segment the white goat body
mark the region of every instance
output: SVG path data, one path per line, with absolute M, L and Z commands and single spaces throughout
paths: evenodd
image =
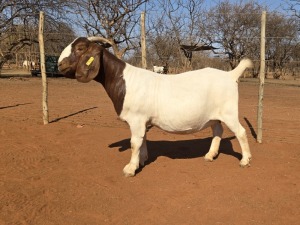
M 189 133 L 199 131 L 211 125 L 213 132 L 213 137 L 210 149 L 205 156 L 205 160 L 210 161 L 217 155 L 223 131 L 220 121 L 224 122 L 235 134 L 241 146 L 243 156 L 240 163 L 241 167 L 249 166 L 251 155 L 245 130 L 240 124 L 238 116 L 238 86 L 237 81 L 247 67 L 252 67 L 252 62 L 248 59 L 242 60 L 236 69 L 228 72 L 211 68 L 207 68 L 175 75 L 165 76 L 127 64 L 117 58 L 97 44 L 91 44 L 89 39 L 79 38 L 65 48 L 59 59 L 59 70 L 69 78 L 76 78 L 83 83 L 94 79 L 103 85 L 111 99 L 120 118 L 129 124 L 131 132 L 131 140 L 132 154 L 130 162 L 125 167 L 123 171 L 126 176 L 133 176 L 139 165 L 143 165 L 148 157 L 146 141 L 146 124 L 152 124 L 166 131 L 176 133 Z
M 153 66 L 153 72 L 163 74 L 164 72 L 164 67 L 162 66 Z
M 188 133 L 200 130 L 207 127 L 207 124 L 211 121 L 219 120 L 223 121 L 225 116 L 227 116 L 227 111 L 232 112 L 237 112 L 233 116 L 237 116 L 238 110 L 238 89 L 236 80 L 249 63 L 249 61 L 243 61 L 236 70 L 227 72 L 211 68 L 207 68 L 175 75 L 167 76 L 160 76 L 148 71 L 131 66 L 127 64 L 124 73 L 124 77 L 126 85 L 126 93 L 123 110 L 120 117 L 126 121 L 133 117 L 141 116 L 141 119 L 159 127 L 169 132 L 180 133 Z
M 34 68 L 35 66 L 35 62 L 33 61 L 24 60 L 22 66 L 23 64 L 23 68 L 28 68 L 26 69 L 30 68 Z

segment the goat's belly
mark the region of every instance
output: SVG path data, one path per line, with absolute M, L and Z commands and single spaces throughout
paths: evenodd
M 212 125 L 218 121 L 215 120 L 211 120 L 204 122 L 196 121 L 198 122 L 192 123 L 189 121 L 172 121 L 166 122 L 159 120 L 154 120 L 150 123 L 158 127 L 163 130 L 171 133 L 184 134 L 194 133 L 204 129 Z

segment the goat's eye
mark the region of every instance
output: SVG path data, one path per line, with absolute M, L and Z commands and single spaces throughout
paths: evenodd
M 79 44 L 76 46 L 75 45 L 75 49 L 73 50 L 75 50 L 75 54 L 78 55 L 80 55 L 84 53 L 87 49 L 87 47 L 85 45 Z

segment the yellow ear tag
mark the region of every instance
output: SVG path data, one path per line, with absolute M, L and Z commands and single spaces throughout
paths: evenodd
M 88 66 L 94 61 L 94 57 L 90 57 L 88 61 L 86 63 L 87 67 Z

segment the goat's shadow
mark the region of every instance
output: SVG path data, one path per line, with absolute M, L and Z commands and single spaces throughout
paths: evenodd
M 68 118 L 84 112 L 92 110 L 97 108 L 99 107 L 93 107 L 85 109 L 84 109 L 70 114 L 65 116 L 61 117 L 55 119 L 50 122 L 51 123 L 57 122 L 61 120 L 66 119 Z
M 173 159 L 190 159 L 195 158 L 204 157 L 209 150 L 212 139 L 210 136 L 210 138 L 198 139 L 187 140 L 171 141 L 153 141 L 147 140 L 148 159 L 144 165 L 148 165 L 156 161 L 158 157 L 164 156 Z M 216 157 L 217 159 L 220 154 L 224 154 L 232 156 L 240 160 L 242 159 L 242 155 L 239 153 L 234 151 L 231 142 L 231 140 L 235 138 L 235 136 L 225 138 L 221 141 L 219 153 Z M 119 147 L 119 151 L 122 152 L 130 149 L 130 139 L 126 139 L 113 143 L 109 145 L 110 148 L 114 148 Z M 137 170 L 137 173 L 143 169 L 141 168 Z

